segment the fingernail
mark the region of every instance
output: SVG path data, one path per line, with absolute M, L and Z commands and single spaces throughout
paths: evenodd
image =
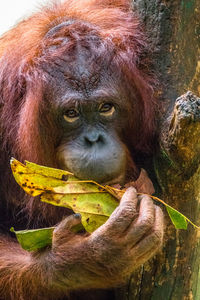
M 79 219 L 81 219 L 81 214 L 80 213 L 76 213 L 75 215 L 74 213 L 74 218 Z

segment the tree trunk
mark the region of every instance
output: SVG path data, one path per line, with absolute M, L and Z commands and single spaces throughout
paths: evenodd
M 181 212 L 195 223 L 200 225 L 200 213 L 199 209 L 200 193 L 200 99 L 193 94 L 200 95 L 200 62 L 198 62 L 200 53 L 200 0 L 134 0 L 133 4 L 139 11 L 149 37 L 151 46 L 154 50 L 155 68 L 163 85 L 161 99 L 164 103 L 165 111 L 161 125 L 160 150 L 154 159 L 154 167 L 161 190 L 157 195 L 166 202 Z M 166 214 L 165 222 L 166 224 L 164 246 L 160 253 L 134 273 L 125 287 L 117 290 L 115 294 L 117 300 L 170 300 L 200 300 L 200 251 L 199 242 L 200 232 L 188 224 L 188 230 L 176 230 Z M 191 89 L 193 93 L 187 91 Z

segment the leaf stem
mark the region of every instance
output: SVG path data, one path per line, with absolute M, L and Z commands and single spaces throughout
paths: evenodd
M 146 195 L 147 195 L 153 199 L 172 209 L 178 213 L 182 216 L 191 224 L 196 228 L 199 230 L 200 230 L 200 226 L 198 226 L 195 224 L 188 218 L 177 210 L 171 206 L 169 205 L 159 198 L 151 195 L 145 194 Z M 137 193 L 138 195 L 142 195 L 144 193 Z

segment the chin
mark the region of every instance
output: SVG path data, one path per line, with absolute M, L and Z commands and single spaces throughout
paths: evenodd
M 100 182 L 101 184 L 106 185 L 117 185 L 115 184 L 123 185 L 125 182 L 125 175 L 121 174 L 117 177 L 113 178 L 113 179 L 102 182 Z
M 92 180 L 100 184 L 105 185 L 113 185 L 118 184 L 123 185 L 125 182 L 125 174 L 123 173 L 116 176 L 108 176 L 108 174 L 100 176 L 87 175 L 79 174 L 81 173 L 71 172 L 73 173 L 75 177 L 79 178 L 81 180 Z M 87 174 L 89 174 L 88 172 Z

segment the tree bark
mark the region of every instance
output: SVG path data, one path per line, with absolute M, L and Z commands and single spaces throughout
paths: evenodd
M 163 83 L 161 97 L 165 110 L 160 125 L 160 151 L 154 158 L 154 166 L 160 188 L 156 195 L 181 212 L 196 224 L 200 225 L 200 213 L 199 209 L 200 195 L 200 98 L 196 97 L 200 94 L 200 0 L 134 0 L 133 4 L 140 14 L 149 37 L 151 47 L 155 49 L 154 53 L 155 69 Z M 164 243 L 162 251 L 133 274 L 126 286 L 115 291 L 116 300 L 200 300 L 200 249 L 199 242 L 200 232 L 189 225 L 187 230 L 176 230 L 166 214 L 165 221 L 166 225 Z

